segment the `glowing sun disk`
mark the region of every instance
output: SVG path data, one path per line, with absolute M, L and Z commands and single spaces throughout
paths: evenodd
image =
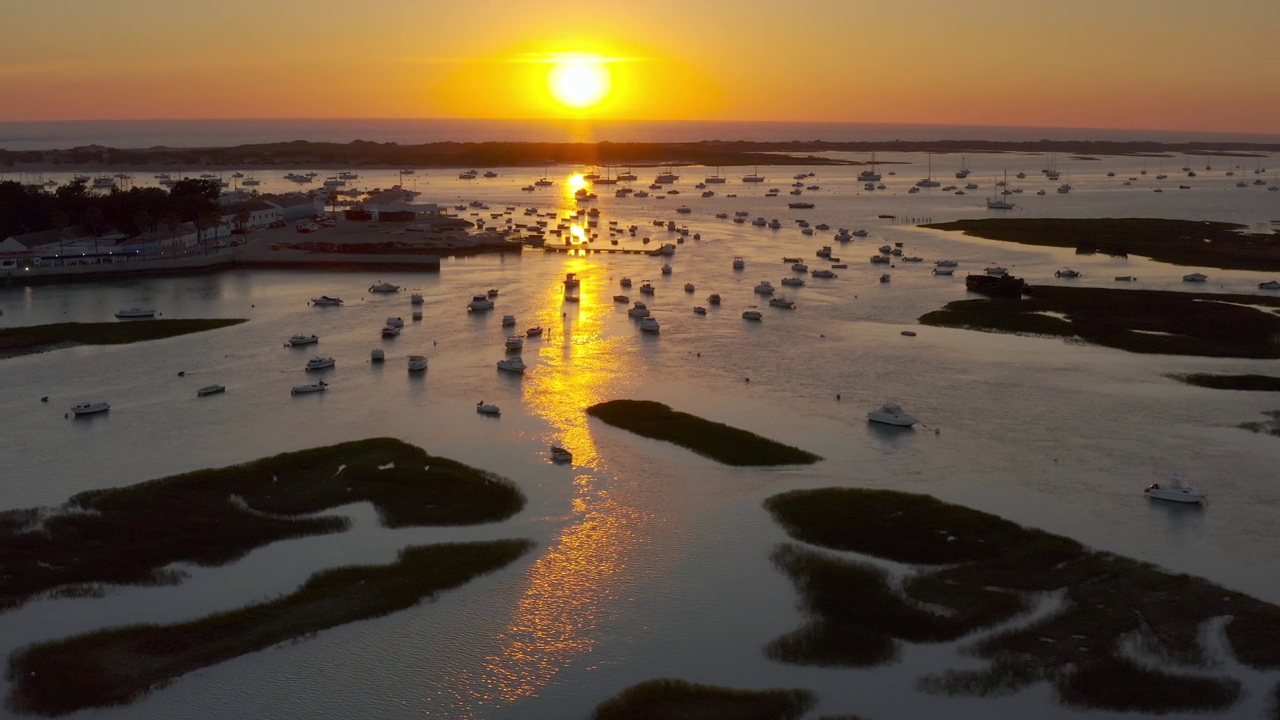
M 579 109 L 590 107 L 598 103 L 608 95 L 611 85 L 611 75 L 605 63 L 601 59 L 593 57 L 566 57 L 553 60 L 547 75 L 547 82 L 550 93 L 555 100 L 566 106 Z

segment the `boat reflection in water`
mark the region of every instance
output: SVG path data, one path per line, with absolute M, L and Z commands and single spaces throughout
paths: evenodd
M 481 681 L 466 683 L 472 696 L 465 703 L 474 708 L 514 702 L 538 694 L 561 670 L 581 661 L 595 646 L 600 629 L 614 622 L 601 611 L 615 606 L 625 569 L 634 565 L 633 556 L 644 544 L 646 514 L 629 502 L 614 482 L 603 488 L 601 479 L 612 475 L 607 462 L 597 454 L 584 408 L 609 399 L 618 379 L 617 358 L 630 355 L 627 347 L 635 338 L 608 333 L 606 325 L 619 308 L 599 302 L 604 281 L 586 260 L 568 256 L 564 271 L 576 271 L 581 279 L 580 298 L 576 311 L 562 317 L 562 288 L 558 283 L 548 288 L 534 320 L 554 328 L 558 318 L 562 329 L 548 340 L 526 346 L 525 354 L 538 356 L 521 388 L 526 409 L 554 428 L 553 435 L 540 439 L 539 449 L 555 444 L 573 453 L 573 465 L 561 465 L 565 482 L 573 485 L 566 522 L 527 571 L 524 588 L 508 624 L 495 638 L 496 651 L 485 658 Z

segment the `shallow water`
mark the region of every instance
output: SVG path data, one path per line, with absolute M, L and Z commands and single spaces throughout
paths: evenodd
M 790 168 L 769 168 L 763 189 L 732 181 L 704 200 L 689 186 L 708 169 L 685 168 L 679 195 L 666 200 L 600 197 L 602 237 L 611 219 L 658 244 L 676 240 L 650 221 L 670 218 L 703 236 L 680 244 L 675 256 L 525 254 L 445 260 L 439 275 L 233 272 L 210 276 L 0 289 L 3 326 L 74 320 L 107 322 L 117 307 L 154 306 L 166 317 L 248 317 L 251 322 L 219 331 L 120 347 L 81 347 L 0 361 L 0 508 L 55 504 L 78 492 L 346 440 L 387 434 L 510 478 L 530 497 L 526 510 L 506 523 L 470 528 L 387 530 L 364 504 L 341 509 L 357 521 L 349 533 L 274 544 L 223 568 L 195 568 L 180 587 L 120 589 L 104 599 L 43 601 L 0 616 L 0 651 L 97 627 L 144 620 L 174 622 L 291 591 L 313 571 L 344 564 L 389 561 L 403 545 L 460 539 L 530 537 L 539 547 L 517 563 L 409 611 L 350 625 L 192 674 L 128 707 L 94 712 L 97 717 L 196 718 L 218 711 L 239 716 L 577 718 L 627 685 L 659 676 L 737 686 L 810 687 L 822 696 L 818 712 L 888 717 L 1079 716 L 1055 704 L 1044 686 L 1001 700 L 933 697 L 912 689 L 921 674 L 971 664 L 953 645 L 905 648 L 900 663 L 876 670 L 814 670 L 771 663 L 760 648 L 802 622 L 793 588 L 767 559 L 783 535 L 760 505 L 765 497 L 793 488 L 844 485 L 924 492 L 1280 602 L 1277 439 L 1234 428 L 1280 406 L 1275 394 L 1214 391 L 1170 382 L 1163 374 L 1201 371 L 1274 373 L 1274 361 L 1143 356 L 1068 342 L 913 326 L 915 317 L 963 295 L 963 273 L 997 263 L 1033 282 L 1114 286 L 1113 275 L 1138 275 L 1134 288 L 1184 289 L 1186 268 L 970 239 L 876 218 L 880 214 L 940 220 L 985 216 L 981 190 L 963 196 L 905 189 L 924 174 L 924 157 L 880 155 L 879 160 L 912 160 L 884 181 L 892 190 L 865 193 L 852 170 L 815 167 L 814 210 L 787 210 Z M 1076 189 L 1064 196 L 1038 174 L 1044 157 L 968 157 L 977 183 L 1017 160 L 1030 175 L 1013 216 L 1155 216 L 1236 221 L 1260 227 L 1280 215 L 1277 195 L 1213 174 L 1190 191 L 1133 189 L 1102 173 L 1138 174 L 1134 160 L 1056 161 Z M 612 397 L 652 399 L 819 453 L 826 461 L 802 468 L 736 470 L 586 418 L 583 407 Z M 554 210 L 573 207 L 562 187 L 530 194 L 518 190 L 541 173 L 510 169 L 497 180 L 466 182 L 432 176 L 424 198 Z M 1175 471 L 1211 492 L 1204 508 L 1150 504 L 1140 490 Z M 498 372 L 506 312 L 549 332 L 526 342 L 524 378 Z M 822 268 L 813 252 L 826 243 L 850 266 L 836 278 L 783 289 L 787 254 Z M 642 335 L 612 295 L 637 292 L 646 278 L 658 289 L 644 299 L 662 324 L 660 336 Z M 907 431 L 867 425 L 864 413 L 886 400 L 900 403 L 924 425 Z M 799 234 L 794 218 L 871 231 L 851 244 Z M 1254 292 L 1260 274 L 1208 269 L 1207 291 Z M 877 246 L 896 241 L 927 262 L 884 269 L 866 262 Z M 411 322 L 407 293 L 372 297 L 363 289 L 383 279 L 425 294 L 424 320 Z M 768 307 L 751 289 L 765 278 L 798 303 L 795 311 Z M 109 401 L 110 414 L 72 421 L 61 415 L 83 398 Z M 740 209 L 785 223 L 775 231 L 713 218 Z M 1253 679 L 1252 694 L 1231 715 L 1256 716 L 1271 675 Z M 500 289 L 493 312 L 467 313 L 471 294 Z M 580 303 L 564 303 L 559 282 L 570 271 L 582 278 Z M 377 331 L 388 315 L 407 319 L 402 336 L 384 342 Z M 289 396 L 289 387 L 318 378 L 331 384 L 324 394 Z M 550 464 L 546 449 L 553 442 L 573 450 L 573 466 Z M 338 358 L 331 370 L 304 373 L 305 360 L 318 353 Z M 295 332 L 320 334 L 319 345 L 287 349 L 283 340 Z M 930 276 L 933 259 L 959 260 L 956 277 Z M 345 298 L 345 308 L 316 308 L 306 302 L 322 293 Z M 934 176 L 946 180 L 959 158 L 934 156 Z M 690 311 L 713 291 L 725 300 L 702 317 Z M 407 374 L 408 354 L 429 356 L 426 375 Z M 479 399 L 502 406 L 500 419 L 474 413 Z M 197 399 L 194 389 L 217 381 L 226 394 Z M 758 303 L 765 319 L 747 324 L 740 311 Z M 1084 272 L 1078 281 L 1052 278 L 1064 266 Z M 368 362 L 373 347 L 386 349 L 386 364 Z M 619 247 L 646 247 L 625 234 Z

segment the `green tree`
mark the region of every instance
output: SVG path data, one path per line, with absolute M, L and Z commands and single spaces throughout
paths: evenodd
M 234 221 L 235 226 L 238 230 L 245 231 L 252 217 L 251 211 L 246 207 L 242 207 L 235 212 Z

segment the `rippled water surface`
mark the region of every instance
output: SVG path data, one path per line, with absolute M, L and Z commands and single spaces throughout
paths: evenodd
M 1001 700 L 937 698 L 913 690 L 919 675 L 944 667 L 973 667 L 952 645 L 908 647 L 899 663 L 876 670 L 815 670 L 770 663 L 760 648 L 802 622 L 793 589 L 767 558 L 784 536 L 763 511 L 762 499 L 788 489 L 837 485 L 921 491 L 1280 602 L 1277 462 L 1280 440 L 1234 428 L 1280 406 L 1276 394 L 1200 390 L 1163 377 L 1186 372 L 1275 373 L 1275 362 L 1147 356 L 1073 343 L 914 326 L 915 317 L 964 295 L 963 273 L 998 263 L 1032 282 L 1111 286 L 1115 275 L 1137 275 L 1139 288 L 1184 289 L 1185 268 L 979 240 L 913 228 L 913 220 L 986 216 L 981 200 L 998 172 L 1025 189 L 1012 216 L 1152 216 L 1236 221 L 1258 228 L 1280 217 L 1280 194 L 1234 183 L 1255 178 L 1252 159 L 1230 179 L 1217 169 L 1193 180 L 1173 176 L 1160 194 L 1134 159 L 1055 160 L 1075 189 L 1063 196 L 1039 172 L 1044 156 L 969 157 L 982 189 L 963 195 L 905 189 L 927 172 L 926 157 L 902 155 L 884 191 L 865 192 L 852 169 L 813 167 L 812 210 L 788 210 L 791 168 L 762 168 L 763 188 L 730 181 L 705 200 L 691 184 L 716 169 L 683 168 L 679 196 L 600 200 L 599 246 L 608 247 L 608 220 L 640 228 L 617 247 L 654 247 L 677 237 L 651 222 L 671 219 L 693 231 L 672 256 L 525 254 L 445 260 L 439 274 L 234 272 L 207 276 L 0 289 L 3 326 L 110 319 L 121 306 L 155 306 L 166 317 L 245 317 L 250 322 L 224 330 L 119 347 L 79 347 L 0 361 L 0 508 L 58 504 L 74 493 L 348 440 L 387 434 L 512 479 L 530 499 L 525 511 L 506 523 L 468 528 L 384 529 L 366 504 L 341 508 L 356 521 L 350 533 L 272 544 L 227 567 L 191 569 L 191 580 L 176 587 L 119 589 L 103 599 L 44 601 L 0 615 L 0 651 L 97 627 L 140 621 L 175 622 L 289 592 L 317 570 L 352 563 L 389 562 L 405 544 L 504 537 L 532 537 L 538 548 L 515 564 L 405 612 L 344 626 L 192 674 L 128 707 L 95 712 L 94 717 L 191 718 L 212 716 L 573 718 L 641 679 L 672 677 L 724 685 L 810 687 L 822 698 L 818 713 L 895 717 L 1079 716 L 1056 705 L 1044 686 Z M 819 453 L 825 461 L 805 468 L 734 469 L 586 418 L 584 407 L 614 397 L 652 399 Z M 519 191 L 541 173 L 510 168 L 494 180 L 460 181 L 440 170 L 416 179 L 424 200 L 485 201 L 490 213 L 572 209 L 563 185 L 533 194 Z M 1149 504 L 1141 489 L 1180 471 L 1212 495 L 1204 508 Z M 523 378 L 498 372 L 506 313 L 547 332 L 525 344 Z M 800 288 L 782 288 L 790 255 L 822 268 L 814 251 L 828 243 L 849 268 Z M 657 287 L 645 300 L 662 325 L 660 336 L 643 335 L 612 295 L 637 292 L 644 279 Z M 907 431 L 868 425 L 864 414 L 884 401 L 897 401 L 924 423 Z M 1258 273 L 1206 269 L 1207 291 L 1256 292 Z M 887 268 L 866 262 L 877 246 L 898 242 L 926 263 Z M 794 311 L 768 307 L 751 288 L 765 278 L 798 303 Z M 71 422 L 62 413 L 82 399 L 110 401 L 111 413 Z M 1258 717 L 1269 678 L 1262 677 L 1234 712 Z M 467 313 L 466 300 L 490 287 L 500 290 L 493 312 Z M 715 212 L 781 219 L 781 230 L 735 224 Z M 564 303 L 560 282 L 569 271 L 581 278 L 580 303 Z M 933 175 L 950 185 L 960 158 L 937 155 Z M 290 396 L 289 388 L 319 377 L 331 385 L 324 394 Z M 389 315 L 406 318 L 403 335 L 383 341 L 377 331 Z M 317 352 L 338 359 L 334 369 L 306 374 L 302 364 Z M 836 227 L 866 228 L 871 236 L 843 245 L 830 239 Z M 573 465 L 552 465 L 545 449 L 554 442 L 573 450 Z M 956 277 L 932 276 L 932 261 L 946 257 L 962 263 Z M 406 286 L 398 295 L 371 295 L 364 290 L 378 280 Z M 423 320 L 410 321 L 409 290 L 426 295 Z M 794 220 L 830 223 L 833 231 L 803 237 Z M 316 308 L 307 302 L 321 293 L 345 298 L 345 308 Z M 292 333 L 319 334 L 318 346 L 284 347 Z M 408 354 L 429 356 L 426 375 L 406 373 Z M 703 317 L 691 312 L 713 291 L 724 298 Z M 500 419 L 476 414 L 479 399 L 502 406 Z M 217 382 L 226 394 L 196 399 L 195 388 Z M 1085 273 L 1075 281 L 1053 279 L 1066 266 Z M 761 323 L 740 318 L 750 305 L 761 305 Z M 385 348 L 387 363 L 368 362 L 374 347 Z M 361 180 L 388 186 L 395 172 Z

